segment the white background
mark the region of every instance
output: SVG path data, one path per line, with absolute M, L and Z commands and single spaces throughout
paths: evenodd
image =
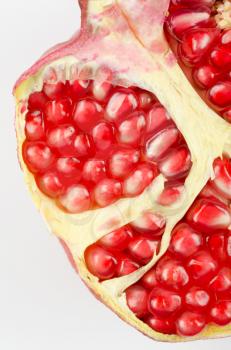
M 129 348 L 134 349 L 182 350 L 183 349 L 192 350 L 204 347 L 203 350 L 230 349 L 230 339 L 214 340 L 184 344 L 174 344 L 156 343 L 136 331 L 116 317 L 113 313 L 97 301 L 82 283 L 70 266 L 58 242 L 47 230 L 40 216 L 36 211 L 26 190 L 16 157 L 16 147 L 14 127 L 14 103 L 11 92 L 14 83 L 17 77 L 41 55 L 43 51 L 55 43 L 66 39 L 79 27 L 79 10 L 74 0 L 0 0 L 0 87 L 1 91 L 0 104 L 0 350 L 46 350 L 87 349 L 113 350 Z

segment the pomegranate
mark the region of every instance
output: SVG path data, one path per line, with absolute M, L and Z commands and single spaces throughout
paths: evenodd
M 63 246 L 73 266 L 94 294 L 123 319 L 154 340 L 177 341 L 225 336 L 231 334 L 231 78 L 231 4 L 229 0 L 162 0 L 79 0 L 82 13 L 81 29 L 71 40 L 53 47 L 18 80 L 14 89 L 16 100 L 16 127 L 19 158 L 26 182 L 35 204 Z

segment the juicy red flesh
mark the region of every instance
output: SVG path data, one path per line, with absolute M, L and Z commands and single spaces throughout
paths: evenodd
M 56 201 L 58 206 L 69 213 L 79 213 L 97 207 L 105 207 L 124 197 L 134 197 L 140 195 L 151 183 L 160 172 L 170 181 L 169 187 L 171 191 L 171 182 L 181 181 L 182 184 L 191 167 L 191 158 L 186 143 L 165 109 L 156 99 L 154 95 L 138 88 L 124 88 L 104 82 L 76 80 L 72 83 L 66 82 L 53 84 L 45 83 L 41 92 L 32 93 L 28 100 L 28 110 L 25 121 L 25 131 L 26 139 L 23 145 L 23 158 L 28 168 L 34 175 L 39 188 L 43 193 Z M 178 197 L 178 189 L 172 188 L 173 194 L 171 198 L 165 192 L 160 200 L 166 203 L 175 201 Z
M 181 66 L 186 75 L 203 99 L 218 113 L 226 120 L 230 123 L 229 111 L 231 107 L 231 82 L 230 78 L 231 60 L 231 29 L 221 30 L 214 19 L 216 12 L 213 7 L 215 1 L 211 0 L 198 0 L 194 1 L 184 0 L 172 0 L 169 11 L 169 15 L 166 21 L 166 35 L 172 49 L 176 55 Z

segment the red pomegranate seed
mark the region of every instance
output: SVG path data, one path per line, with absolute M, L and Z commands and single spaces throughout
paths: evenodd
M 228 233 L 216 233 L 218 234 L 214 234 L 210 237 L 208 237 L 208 246 L 213 257 L 223 263 L 230 257 L 231 257 L 231 241 L 229 235 L 226 234 Z
M 109 205 L 113 203 L 119 199 L 121 197 L 122 193 L 122 186 L 120 182 L 114 179 L 104 178 L 106 179 L 101 180 L 96 186 L 94 191 L 94 195 L 96 203 L 101 207 L 104 207 Z
M 28 107 L 29 111 L 45 110 L 44 109 L 47 102 L 47 98 L 44 94 L 43 92 L 35 92 L 31 94 L 30 95 L 28 101 Z
M 179 131 L 174 127 L 170 127 L 160 131 L 159 133 L 152 137 L 146 142 L 145 149 L 145 153 L 148 159 L 155 161 L 159 160 L 169 149 L 171 147 L 179 140 Z
M 147 123 L 146 132 L 148 133 L 152 133 L 155 131 L 159 130 L 159 129 L 164 127 L 167 122 L 169 122 L 170 118 L 170 117 L 168 113 L 165 108 L 158 103 L 151 108 L 147 115 Z
M 185 295 L 185 303 L 187 306 L 188 307 L 194 309 L 202 309 L 208 306 L 210 302 L 210 296 L 207 291 L 201 288 L 197 287 L 191 287 L 193 288 L 189 289 Z
M 43 90 L 44 92 L 50 99 L 55 100 L 59 99 L 63 97 L 65 93 L 65 87 L 64 83 L 60 82 L 56 83 L 45 83 L 43 87 Z
M 205 64 L 205 65 L 200 66 L 193 71 L 193 76 L 194 80 L 198 86 L 204 89 L 207 89 L 211 87 L 218 81 L 219 77 L 219 71 L 213 66 L 209 64 Z
M 138 96 L 139 101 L 138 106 L 138 107 L 142 109 L 146 109 L 150 107 L 155 98 L 152 94 L 145 91 L 142 91 Z
M 224 29 L 221 39 L 221 44 L 226 45 L 230 45 L 231 43 L 231 30 L 229 29 L 225 30 Z
M 112 253 L 109 252 L 103 248 L 95 244 L 90 246 L 86 249 L 84 256 L 85 256 L 85 261 L 88 269 L 91 273 L 97 277 L 102 280 L 110 279 L 111 278 L 115 275 L 116 271 L 117 262 L 115 258 Z
M 182 177 L 186 175 L 190 169 L 192 164 L 191 160 L 191 156 L 187 147 L 186 146 L 182 146 L 181 148 L 175 149 L 160 162 L 159 167 L 161 173 L 167 178 L 174 178 L 174 179 Z
M 130 287 L 126 290 L 126 296 L 127 304 L 131 311 L 138 317 L 144 317 L 147 313 L 148 292 L 147 292 L 145 288 L 140 285 L 137 284 Z
M 95 146 L 91 137 L 92 136 L 90 136 L 86 134 L 80 134 L 76 136 L 74 141 L 75 155 L 81 158 L 82 157 L 90 157 L 94 155 L 95 153 Z
M 150 165 L 151 164 L 147 164 L 143 163 L 145 164 L 141 164 L 125 179 L 123 187 L 123 192 L 125 196 L 130 197 L 136 196 L 142 193 L 144 190 L 152 181 L 157 175 L 158 173 L 157 169 Z
M 77 100 L 86 96 L 88 92 L 89 84 L 90 86 L 90 81 L 88 80 L 75 80 L 70 86 L 70 93 L 71 95 L 74 100 Z
M 25 131 L 25 133 L 27 140 L 33 141 L 37 141 L 43 139 L 45 135 L 44 125 L 43 118 L 43 114 L 39 111 L 36 111 L 32 112 L 28 112 L 26 116 Z
M 205 327 L 206 321 L 203 315 L 195 312 L 186 311 L 177 319 L 176 324 L 177 333 L 180 335 L 185 336 L 193 336 L 201 332 L 204 327 Z
M 80 160 L 76 158 L 70 157 L 69 158 L 63 157 L 64 158 L 60 158 L 57 160 L 56 167 L 59 172 L 66 177 L 69 177 L 74 178 L 75 181 L 79 181 L 81 179 L 82 175 L 82 164 Z
M 133 232 L 132 231 L 128 226 L 125 226 L 121 228 L 111 232 L 99 240 L 99 244 L 108 249 L 117 250 L 123 250 L 127 247 L 133 236 Z
M 159 196 L 158 199 L 158 203 L 162 205 L 163 206 L 167 206 L 172 204 L 177 201 L 180 197 L 184 189 L 184 186 L 182 185 L 171 185 L 173 186 L 166 187 Z
M 212 7 L 216 0 L 193 0 L 193 3 L 192 0 L 172 0 L 172 3 L 176 5 L 184 5 L 193 6 L 198 5 L 203 6 L 201 5 Z
M 224 325 L 228 324 L 231 320 L 231 302 L 230 300 L 227 300 L 223 301 L 218 301 L 212 308 L 210 312 L 211 318 L 213 322 L 219 325 Z
M 209 28 L 203 29 L 195 29 L 188 32 L 184 35 L 182 43 L 179 45 L 178 50 L 180 56 L 184 63 L 191 66 L 199 63 L 202 59 L 218 36 L 219 32 L 217 29 L 207 29 Z
M 72 155 L 73 153 L 73 146 L 76 135 L 76 131 L 74 127 L 70 125 L 61 125 L 48 131 L 47 138 L 47 142 L 50 147 L 56 149 L 60 154 L 67 155 Z
M 93 140 L 97 149 L 100 151 L 105 151 L 109 149 L 115 141 L 114 133 L 114 129 L 112 125 L 106 122 L 100 122 L 93 128 L 92 132 Z
M 149 325 L 152 329 L 163 334 L 175 334 L 175 329 L 174 320 L 168 318 L 164 318 L 156 315 L 149 315 L 148 317 L 144 319 L 144 322 Z
M 45 111 L 45 117 L 47 122 L 55 124 L 66 123 L 68 122 L 72 111 L 72 103 L 70 99 L 66 98 L 67 99 L 63 99 L 56 101 L 57 100 L 51 101 L 50 101 L 46 104 Z
M 228 47 L 224 45 L 219 45 L 219 46 L 212 50 L 210 54 L 211 60 L 213 64 L 217 67 L 223 69 L 221 70 L 228 69 L 231 65 L 231 53 L 229 45 Z
M 106 164 L 104 160 L 96 159 L 90 159 L 84 164 L 83 171 L 83 178 L 87 181 L 97 183 L 104 179 L 106 176 Z
M 51 166 L 55 159 L 54 155 L 49 147 L 43 142 L 37 142 L 31 143 L 25 142 L 23 146 L 23 157 L 26 164 L 28 168 L 31 172 L 41 172 L 46 170 Z
M 92 84 L 92 91 L 93 95 L 96 99 L 100 101 L 104 101 L 108 96 L 112 87 L 113 86 L 109 83 L 107 82 L 99 82 L 94 80 Z
M 149 261 L 154 255 L 156 253 L 159 246 L 159 241 L 155 241 L 147 239 L 148 238 L 138 237 L 134 237 L 128 245 L 128 249 L 127 247 L 129 253 L 133 258 L 139 262 L 143 262 L 145 263 Z
M 186 224 L 179 224 L 174 230 L 172 234 L 172 237 L 171 242 L 169 247 L 170 251 L 183 258 L 189 257 L 191 255 L 197 252 L 202 245 L 203 243 L 203 239 L 201 234 L 194 231 L 191 227 Z
M 167 316 L 177 311 L 181 308 L 182 302 L 181 298 L 179 294 L 173 291 L 165 290 L 166 289 L 155 287 L 152 291 L 149 296 L 148 304 L 148 308 L 151 313 L 155 316 L 156 315 Z
M 228 199 L 224 197 L 224 196 L 217 192 L 216 188 L 215 187 L 212 183 L 207 183 L 205 187 L 203 189 L 200 194 L 200 197 L 205 198 L 207 198 L 214 201 L 214 200 L 217 201 L 221 202 L 227 205 L 228 205 Z
M 219 107 L 226 107 L 230 105 L 231 103 L 231 82 L 227 81 L 222 81 L 224 82 L 220 82 L 213 86 L 209 91 L 209 97 L 212 103 L 218 106 Z
M 38 177 L 36 182 L 39 188 L 43 193 L 52 198 L 55 198 L 59 196 L 63 193 L 64 189 L 64 187 L 61 180 L 59 175 L 55 172 L 50 172 L 43 174 L 44 175 Z
M 230 200 L 231 200 L 231 163 L 229 159 L 225 158 L 223 159 L 219 159 L 215 160 L 214 165 L 214 171 L 215 177 L 213 181 L 212 182 L 213 186 L 226 198 Z
M 90 209 L 91 205 L 91 201 L 89 192 L 86 187 L 80 184 L 76 184 L 67 189 L 66 193 L 62 195 L 59 199 L 60 204 L 70 213 L 79 213 Z
M 158 282 L 156 276 L 156 270 L 153 268 L 147 272 L 142 278 L 141 280 L 141 284 L 147 289 L 153 289 L 153 288 L 158 286 Z
M 188 270 L 191 276 L 197 281 L 205 283 L 210 280 L 212 279 L 212 278 L 215 274 L 217 270 L 218 264 L 216 260 L 210 255 L 210 253 L 204 250 L 201 250 L 193 255 L 188 262 L 187 267 Z
M 180 290 L 181 289 L 188 284 L 189 280 L 189 276 L 184 267 L 181 263 L 180 261 L 172 259 L 173 258 L 164 257 L 157 263 L 156 270 L 156 275 L 157 279 L 159 282 L 167 287 L 172 288 L 176 290 Z
M 231 269 L 227 267 L 223 267 L 220 271 L 219 270 L 216 276 L 210 281 L 209 288 L 215 292 L 223 292 L 229 290 L 231 287 Z
M 111 155 L 111 156 L 109 160 L 109 170 L 112 176 L 112 177 L 121 179 L 129 175 L 130 172 L 134 169 L 135 165 L 139 162 L 140 156 L 140 152 L 135 149 L 124 148 L 117 150 Z
M 116 276 L 119 277 L 121 277 L 130 274 L 135 271 L 140 267 L 138 263 L 125 256 L 126 257 L 119 257 L 118 259 L 118 263 L 116 271 Z
M 133 92 L 125 91 L 123 92 L 115 92 L 111 97 L 106 107 L 106 117 L 109 121 L 113 121 L 118 122 L 122 117 L 134 112 L 138 105 L 138 103 L 137 99 Z
M 149 212 L 146 212 L 141 216 L 137 219 L 132 222 L 131 225 L 132 227 L 135 231 L 144 235 L 146 234 L 154 237 L 162 235 L 163 233 L 166 222 L 164 218 L 160 215 Z
M 145 128 L 146 123 L 145 116 L 143 113 L 137 112 L 137 113 L 125 120 L 119 125 L 118 130 L 118 136 L 119 142 L 129 145 L 139 145 L 142 134 Z
M 101 106 L 97 103 L 93 101 L 89 100 L 82 100 L 76 104 L 75 111 L 74 109 L 73 119 L 78 128 L 85 132 L 90 132 L 95 125 L 102 119 L 103 115 L 103 110 Z

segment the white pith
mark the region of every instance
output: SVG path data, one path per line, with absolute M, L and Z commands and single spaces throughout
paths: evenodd
M 113 55 L 101 56 L 101 51 L 94 61 L 86 57 L 71 56 L 55 61 L 43 68 L 36 74 L 21 84 L 16 91 L 17 107 L 16 125 L 19 149 L 19 155 L 27 184 L 37 207 L 44 217 L 51 231 L 66 242 L 72 253 L 79 270 L 81 276 L 91 288 L 95 290 L 105 302 L 124 318 L 147 335 L 157 339 L 165 340 L 165 336 L 154 331 L 148 326 L 136 318 L 127 306 L 123 291 L 142 277 L 155 264 L 168 248 L 172 229 L 185 214 L 210 177 L 213 177 L 212 165 L 215 158 L 222 156 L 222 152 L 231 153 L 231 125 L 224 121 L 204 103 L 193 89 L 177 64 L 169 66 L 168 57 L 171 53 L 169 47 L 162 54 L 152 53 L 145 49 L 146 41 L 138 31 L 136 37 L 132 31 L 122 35 L 111 30 L 108 40 L 112 40 L 116 43 L 127 45 L 132 42 L 137 51 L 144 60 L 143 65 L 148 67 L 147 73 L 129 61 L 122 64 L 133 68 L 123 73 L 124 69 L 117 71 L 121 64 L 120 58 Z M 157 204 L 156 200 L 163 189 L 165 179 L 160 175 L 153 182 L 140 196 L 130 199 L 123 199 L 108 207 L 76 215 L 63 212 L 54 202 L 41 193 L 37 187 L 33 176 L 28 170 L 22 158 L 21 146 L 25 139 L 24 128 L 26 111 L 21 112 L 22 107 L 32 91 L 41 91 L 43 83 L 52 73 L 57 76 L 57 81 L 74 80 L 79 77 L 99 79 L 98 70 L 102 65 L 106 66 L 117 73 L 113 83 L 126 86 L 126 82 L 140 87 L 155 94 L 167 110 L 185 139 L 191 154 L 193 165 L 185 184 L 185 189 L 179 201 L 168 207 L 163 207 Z M 111 231 L 137 219 L 145 211 L 151 211 L 163 215 L 167 222 L 159 254 L 152 259 L 148 264 L 128 276 L 106 281 L 99 284 L 97 278 L 93 276 L 87 271 L 84 260 L 84 252 L 87 247 Z M 99 26 L 97 15 L 114 1 L 110 0 L 94 1 L 89 3 L 90 20 L 96 30 Z M 221 327 L 210 325 L 197 337 L 213 336 L 230 333 L 231 326 Z M 112 19 L 105 16 L 100 26 L 113 28 Z M 125 14 L 134 1 L 125 2 L 118 1 Z M 184 339 L 176 335 L 168 336 L 168 341 L 179 341 Z M 121 23 L 125 19 L 121 13 Z
M 221 29 L 227 29 L 231 28 L 231 1 L 229 0 L 224 0 L 220 2 L 216 8 L 217 12 L 217 14 L 215 17 L 216 21 L 218 25 Z

